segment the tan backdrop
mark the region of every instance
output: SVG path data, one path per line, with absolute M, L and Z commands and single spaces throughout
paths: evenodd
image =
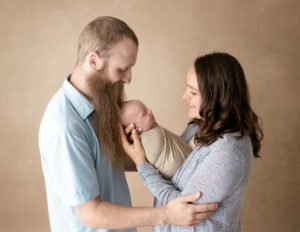
M 250 182 L 246 189 L 242 219 L 243 232 L 296 231 L 299 227 L 299 161 L 299 117 L 300 113 L 299 100 L 300 79 L 299 81 L 300 3 L 296 0 L 215 1 L 211 0 L 203 1 L 199 0 L 177 1 L 165 0 L 147 1 L 133 0 L 129 1 L 73 0 L 30 0 L 26 1 L 8 0 L 0 0 L 1 41 L 0 46 L 1 53 L 0 58 L 1 82 L 0 89 L 1 124 L 0 137 L 0 231 L 48 232 L 49 226 L 45 191 L 38 147 L 38 134 L 39 124 L 45 108 L 51 97 L 61 85 L 65 76 L 71 71 L 75 61 L 78 35 L 83 27 L 92 19 L 101 15 L 110 15 L 121 18 L 133 28 L 140 40 L 138 60 L 133 73 L 133 81 L 126 89 L 128 97 L 141 99 L 153 110 L 159 122 L 164 126 L 177 133 L 181 133 L 187 121 L 186 112 L 186 103 L 181 98 L 185 85 L 185 75 L 196 56 L 215 51 L 223 51 L 231 53 L 239 59 L 245 70 L 251 92 L 253 109 L 262 117 L 265 136 L 262 152 L 263 159 L 256 160 Z M 152 206 L 152 197 L 135 172 L 127 174 L 134 205 Z M 138 231 L 151 231 L 151 228 L 142 228 Z

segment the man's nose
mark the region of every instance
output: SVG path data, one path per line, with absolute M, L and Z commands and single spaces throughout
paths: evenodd
M 122 80 L 124 83 L 129 84 L 131 82 L 132 76 L 131 69 L 129 69 L 126 73 L 126 74 Z

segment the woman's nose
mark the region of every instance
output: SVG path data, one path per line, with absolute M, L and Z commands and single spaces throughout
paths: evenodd
M 188 100 L 188 98 L 186 92 L 187 91 L 185 91 L 182 96 L 182 99 Z

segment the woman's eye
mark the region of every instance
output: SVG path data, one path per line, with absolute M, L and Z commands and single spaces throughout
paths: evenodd
M 194 92 L 191 92 L 192 95 L 196 95 L 198 93 Z

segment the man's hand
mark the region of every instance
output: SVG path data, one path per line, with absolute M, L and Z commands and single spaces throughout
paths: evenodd
M 181 226 L 194 226 L 200 223 L 209 217 L 217 209 L 218 205 L 216 203 L 204 204 L 199 204 L 197 205 L 189 203 L 195 201 L 200 198 L 201 194 L 200 191 L 196 193 L 185 196 L 177 198 L 169 202 L 169 203 L 166 207 L 166 214 L 167 218 L 166 220 L 166 224 L 171 224 Z

